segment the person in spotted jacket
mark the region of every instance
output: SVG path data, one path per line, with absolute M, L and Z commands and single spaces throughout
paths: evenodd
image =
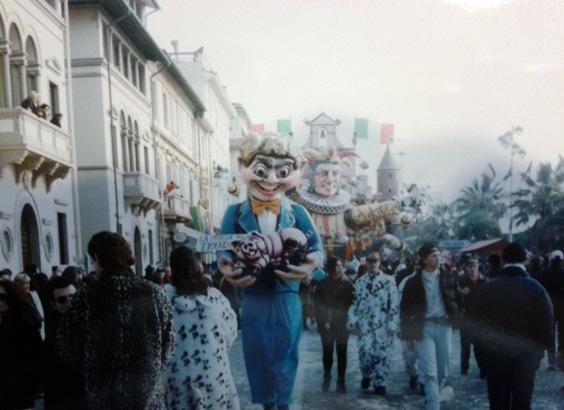
M 217 288 L 209 287 L 202 271 L 196 268 L 195 254 L 189 248 L 182 246 L 171 251 L 170 262 L 172 272 L 171 285 L 165 285 L 165 292 L 172 305 L 174 326 L 176 330 L 176 348 L 174 356 L 168 363 L 165 378 L 165 396 L 168 410 L 240 410 L 239 400 L 230 368 L 228 352 L 237 335 L 237 322 L 236 315 L 229 302 Z
M 161 377 L 174 347 L 174 335 L 171 305 L 161 289 L 157 285 L 135 276 L 130 267 L 136 262 L 127 242 L 120 234 L 104 231 L 94 235 L 88 243 L 88 251 L 98 278 L 97 283 L 81 288 L 70 300 L 60 320 L 57 335 L 57 345 L 60 358 L 83 377 L 88 410 L 165 410 L 164 393 Z
M 367 390 L 372 382 L 375 394 L 382 395 L 386 394 L 385 382 L 390 370 L 391 353 L 394 335 L 399 331 L 399 300 L 397 287 L 393 278 L 382 273 L 380 269 L 380 256 L 378 252 L 372 252 L 366 260 L 367 273 L 355 282 L 355 292 L 353 304 L 349 309 L 347 327 L 351 332 L 357 325 L 361 331 L 358 339 L 359 359 L 362 375 L 361 389 Z

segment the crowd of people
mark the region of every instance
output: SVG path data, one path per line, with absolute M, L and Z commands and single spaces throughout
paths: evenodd
M 37 398 L 43 396 L 45 409 L 240 409 L 239 400 L 227 353 L 238 334 L 241 293 L 208 265 L 201 264 L 191 249 L 181 246 L 170 252 L 170 268 L 146 268 L 144 278 L 135 276 L 131 268 L 135 260 L 126 239 L 115 233 L 100 232 L 90 239 L 87 250 L 95 271 L 88 276 L 81 267 L 52 268 L 50 277 L 31 265 L 18 275 L 6 270 L 0 272 L 0 409 L 32 409 Z M 469 254 L 450 259 L 448 264 L 433 244 L 422 245 L 415 257 L 396 264 L 382 261 L 382 254 L 375 250 L 363 258 L 347 261 L 329 255 L 322 270 L 314 274 L 304 287 L 313 317 L 306 319 L 320 334 L 323 367 L 320 371 L 321 390 L 326 393 L 331 388 L 334 354 L 337 360 L 336 392 L 346 394 L 347 347 L 350 333 L 357 334 L 362 391 L 385 397 L 395 336 L 401 339 L 408 387 L 425 396 L 425 409 L 439 409 L 442 398 L 454 393 L 449 381 L 453 331 L 460 329 L 460 375 L 468 376 L 472 346 L 481 378 L 485 379 L 491 409 L 530 409 L 536 371 L 547 350 L 550 370 L 564 370 L 564 346 L 561 339 L 564 314 L 564 254 L 557 250 L 546 256 L 532 257 L 517 243 L 510 243 L 500 257 L 479 258 Z M 267 364 L 268 358 L 254 358 Z
M 50 119 L 50 108 L 48 104 L 44 103 L 39 104 L 39 96 L 35 91 L 31 91 L 28 97 L 27 97 L 21 102 L 20 106 L 25 109 L 30 111 L 37 116 L 51 123 L 58 127 L 62 127 L 61 120 L 62 122 L 62 113 L 56 113 L 52 114 Z

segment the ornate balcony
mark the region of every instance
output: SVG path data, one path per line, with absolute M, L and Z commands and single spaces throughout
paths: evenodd
M 0 109 L 0 174 L 5 166 L 13 164 L 16 172 L 16 182 L 30 183 L 34 188 L 37 180 L 41 176 L 45 176 L 47 184 L 47 191 L 50 191 L 52 182 L 59 178 L 64 179 L 72 166 L 72 147 L 69 134 L 64 130 L 38 117 L 30 111 L 19 107 L 7 109 Z
M 163 213 L 166 220 L 183 223 L 191 219 L 190 209 L 190 205 L 188 201 L 182 197 L 176 196 L 165 197 L 164 204 L 164 211 Z
M 157 180 L 147 175 L 140 173 L 126 173 L 123 175 L 124 191 L 124 195 L 127 205 L 132 207 L 134 211 L 142 211 L 146 213 L 151 209 L 155 209 L 159 207 L 161 203 L 159 188 L 159 184 Z

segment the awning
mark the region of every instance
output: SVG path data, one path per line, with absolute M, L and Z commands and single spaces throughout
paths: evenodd
M 471 253 L 469 252 L 486 253 L 488 252 L 493 253 L 500 253 L 507 244 L 506 239 L 502 238 L 497 238 L 495 239 L 478 241 L 474 243 L 470 244 L 466 246 L 459 251 L 462 253 Z

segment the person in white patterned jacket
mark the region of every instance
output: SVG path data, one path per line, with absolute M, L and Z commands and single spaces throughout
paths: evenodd
M 397 287 L 393 278 L 382 273 L 380 269 L 380 253 L 375 251 L 366 258 L 367 268 L 367 273 L 355 282 L 355 294 L 353 304 L 349 310 L 347 327 L 351 332 L 357 325 L 360 329 L 360 335 L 358 339 L 359 358 L 362 375 L 361 389 L 368 390 L 371 383 L 375 394 L 386 395 L 385 383 L 390 370 L 390 361 L 394 335 L 399 331 L 399 300 Z

